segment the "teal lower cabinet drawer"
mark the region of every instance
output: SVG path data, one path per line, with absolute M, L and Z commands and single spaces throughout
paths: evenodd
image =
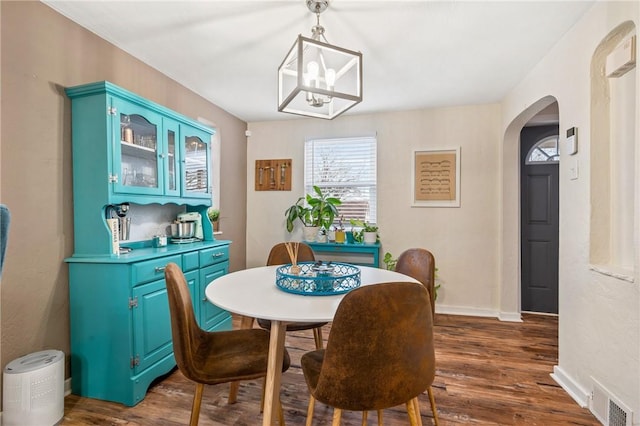
M 200 263 L 200 269 L 223 261 L 228 261 L 229 257 L 229 245 L 203 250 L 199 251 Z
M 182 255 L 182 270 L 186 272 L 186 271 L 190 271 L 194 270 L 199 269 L 199 251 L 194 251 L 192 252 L 186 253 Z
M 151 383 L 175 367 L 170 315 L 164 271 L 166 264 L 170 262 L 178 264 L 183 270 L 192 299 L 195 317 L 204 330 L 231 330 L 231 314 L 208 302 L 205 296 L 206 285 L 216 278 L 229 272 L 229 242 L 218 242 L 212 247 L 179 248 L 176 254 L 163 254 L 156 257 L 127 263 L 127 258 L 101 260 L 69 259 L 69 283 L 71 370 L 71 392 L 80 396 L 117 402 L 131 407 L 143 400 Z M 213 262 L 203 267 L 202 260 Z
M 168 256 L 157 259 L 134 263 L 132 267 L 132 283 L 137 284 L 164 278 L 164 272 L 165 268 L 168 263 L 175 263 L 182 268 L 182 255 L 175 255 L 173 256 Z

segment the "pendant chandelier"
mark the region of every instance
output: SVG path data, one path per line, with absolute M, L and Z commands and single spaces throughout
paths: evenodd
M 350 50 L 329 44 L 324 35 L 325 30 L 320 24 L 320 14 L 330 5 L 328 0 L 321 1 L 307 0 L 307 6 L 311 12 L 316 14 L 316 25 L 312 27 L 312 39 L 300 34 L 278 69 L 278 110 L 282 112 L 327 119 L 333 119 L 362 101 L 362 53 Z

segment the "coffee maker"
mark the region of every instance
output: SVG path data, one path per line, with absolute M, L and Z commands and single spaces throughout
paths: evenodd
M 195 222 L 195 227 L 194 238 L 201 240 L 203 240 L 203 235 L 202 218 L 199 212 L 186 212 L 178 214 L 177 219 L 180 222 Z
M 107 223 L 112 234 L 112 253 L 115 254 L 128 253 L 132 249 L 125 247 L 120 247 L 120 242 L 123 241 L 129 240 L 130 230 L 131 218 L 126 217 L 130 207 L 128 203 L 121 203 L 123 204 L 111 205 L 107 205 L 105 209 L 105 214 Z
M 131 219 L 126 217 L 130 207 L 128 203 L 124 203 L 116 205 L 108 205 L 106 208 L 106 219 L 117 219 L 118 225 L 118 236 L 120 241 L 124 241 L 129 240 Z

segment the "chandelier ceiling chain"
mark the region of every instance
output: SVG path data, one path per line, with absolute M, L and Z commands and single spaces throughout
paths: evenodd
M 323 39 L 325 43 L 329 43 L 324 35 L 325 31 L 324 27 L 320 23 L 320 15 L 328 6 L 328 2 L 311 1 L 307 1 L 307 6 L 312 12 L 316 14 L 316 25 L 312 27 L 312 39 L 317 40 Z M 321 3 L 325 4 L 324 9 L 321 4 Z
M 307 8 L 316 15 L 316 25 L 312 27 L 312 38 L 300 35 L 278 69 L 279 111 L 320 118 L 332 119 L 362 101 L 362 53 L 331 45 L 325 36 L 325 29 L 320 23 L 320 14 L 329 7 L 329 0 L 306 0 Z

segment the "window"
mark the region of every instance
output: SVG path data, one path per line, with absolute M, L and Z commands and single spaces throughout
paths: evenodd
M 558 143 L 558 135 L 550 136 L 541 140 L 534 145 L 529 151 L 526 158 L 526 164 L 529 165 L 551 163 L 555 163 L 559 162 Z
M 305 164 L 304 169 L 306 193 L 312 193 L 314 185 L 320 187 L 324 192 L 339 198 L 343 202 L 338 211 L 347 223 L 351 219 L 359 219 L 373 224 L 377 221 L 377 142 L 375 137 L 319 139 L 305 141 Z

